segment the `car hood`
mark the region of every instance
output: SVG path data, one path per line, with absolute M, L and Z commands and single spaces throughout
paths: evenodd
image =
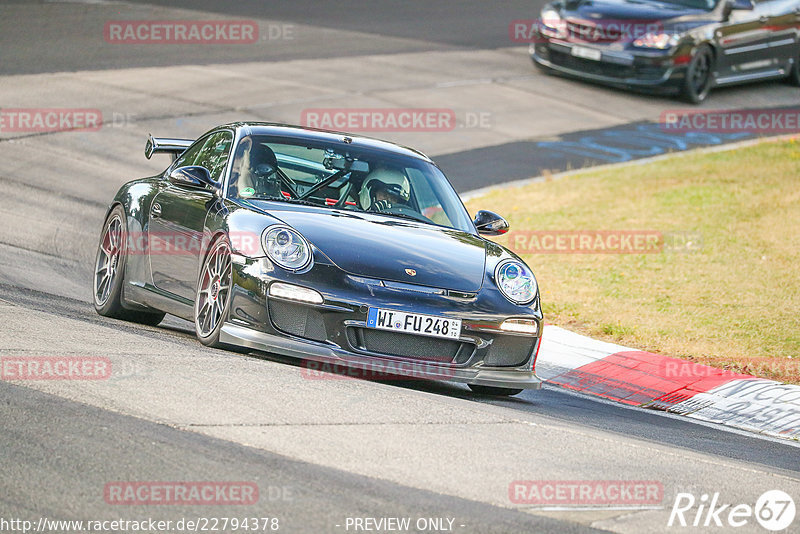
M 281 206 L 276 209 L 276 203 L 269 203 L 268 212 L 298 231 L 342 270 L 354 275 L 470 293 L 479 291 L 484 279 L 486 256 L 486 244 L 484 240 L 470 233 L 385 216 L 297 206 L 286 209 Z
M 691 8 L 674 4 L 643 0 L 582 0 L 573 2 L 567 2 L 561 12 L 561 16 L 568 19 L 572 18 L 590 21 L 595 20 L 608 21 L 632 20 L 637 22 L 654 21 L 665 21 L 676 18 L 689 17 L 696 15 L 703 15 L 708 16 L 708 12 L 699 9 Z

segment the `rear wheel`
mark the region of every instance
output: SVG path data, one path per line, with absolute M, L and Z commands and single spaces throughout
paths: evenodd
M 522 392 L 522 389 L 518 389 L 495 387 L 469 384 L 469 388 L 475 393 L 484 395 L 497 396 L 513 396 L 518 394 Z
M 222 327 L 230 302 L 232 281 L 232 271 L 231 248 L 226 238 L 220 238 L 212 246 L 204 261 L 197 287 L 194 310 L 196 335 L 203 344 L 211 347 L 220 348 L 226 347 L 219 340 Z
M 117 205 L 108 216 L 103 227 L 96 257 L 96 266 L 93 280 L 94 306 L 99 315 L 155 326 L 163 320 L 165 314 L 160 312 L 149 312 L 129 310 L 123 306 L 122 292 L 127 250 L 125 245 L 127 238 L 126 222 L 124 210 L 121 206 Z
M 707 97 L 710 91 L 713 80 L 714 54 L 711 48 L 707 45 L 702 45 L 697 48 L 688 65 L 682 89 L 682 95 L 685 100 L 694 104 L 698 104 L 704 101 Z

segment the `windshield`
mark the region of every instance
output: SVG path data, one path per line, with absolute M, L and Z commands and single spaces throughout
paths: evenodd
M 241 140 L 235 153 L 228 190 L 229 197 L 247 200 L 273 200 L 306 204 L 333 209 L 376 213 L 474 233 L 474 228 L 458 196 L 437 167 L 423 160 L 379 150 L 342 148 L 338 145 L 327 145 L 314 141 L 297 141 L 267 136 L 250 135 Z

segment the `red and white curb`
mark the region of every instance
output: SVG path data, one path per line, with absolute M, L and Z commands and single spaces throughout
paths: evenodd
M 548 382 L 562 387 L 626 404 L 676 413 L 687 417 L 788 439 L 800 439 L 800 386 L 784 384 L 774 381 L 731 372 L 678 359 L 641 351 L 597 340 L 551 325 L 545 325 L 542 344 L 536 364 L 537 374 Z

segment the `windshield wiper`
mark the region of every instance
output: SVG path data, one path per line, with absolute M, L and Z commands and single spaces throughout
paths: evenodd
M 366 211 L 363 213 L 369 213 L 391 217 L 400 218 L 414 221 L 419 223 L 426 224 L 434 224 L 430 221 L 421 219 L 420 217 L 425 217 L 421 215 L 419 217 L 401 213 L 389 213 L 377 211 Z

